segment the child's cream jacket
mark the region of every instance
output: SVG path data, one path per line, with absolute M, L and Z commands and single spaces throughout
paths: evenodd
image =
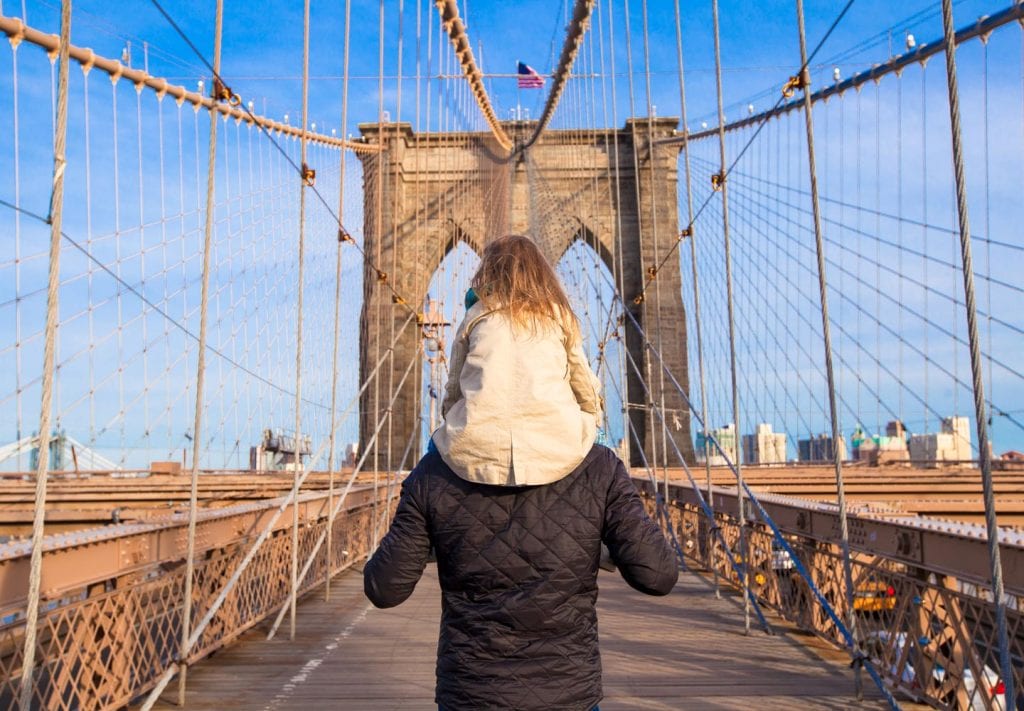
M 591 449 L 602 414 L 600 383 L 589 366 L 580 343 L 568 348 L 562 327 L 554 322 L 539 322 L 536 333 L 513 329 L 504 310 L 490 310 L 480 301 L 469 310 L 455 337 L 450 360 L 447 391 L 442 408 L 444 422 L 433 434 L 433 441 L 444 461 L 463 479 L 486 484 L 519 486 L 545 484 L 559 480 L 575 469 Z

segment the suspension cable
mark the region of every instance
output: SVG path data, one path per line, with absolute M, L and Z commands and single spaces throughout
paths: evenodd
M 735 464 L 731 462 L 725 450 L 714 436 L 710 436 L 710 441 L 736 478 L 739 486 L 743 488 L 753 506 L 755 512 L 771 530 L 775 539 L 791 559 L 798 574 L 807 582 L 808 586 L 826 614 L 832 621 L 847 644 L 849 650 L 853 648 L 852 636 L 814 580 L 775 522 L 764 508 L 755 494 L 737 473 Z M 636 328 L 641 334 L 647 348 L 654 354 L 672 384 L 685 401 L 692 411 L 692 402 L 669 368 L 664 359 L 647 337 L 634 317 L 627 309 L 623 309 L 624 314 L 630 318 Z M 868 657 L 854 657 L 854 663 L 861 665 L 866 669 L 892 710 L 899 711 L 900 707 Z M 706 428 L 706 423 L 700 422 L 701 426 Z M 699 495 L 699 491 L 694 487 L 695 492 Z
M 62 0 L 56 128 L 54 139 L 52 190 L 49 210 L 50 238 L 44 346 L 43 352 L 41 400 L 29 578 L 20 688 L 20 711 L 29 711 L 32 706 L 34 687 L 33 683 L 42 578 L 42 559 L 49 460 L 51 406 L 54 380 L 54 354 L 59 316 L 60 253 L 64 198 L 64 182 L 66 167 L 68 80 L 70 59 L 71 0 Z
M 353 469 L 345 486 L 333 508 L 328 510 L 328 519 L 333 519 L 340 511 L 360 472 L 368 456 L 369 452 L 374 446 L 384 426 L 390 419 L 390 412 L 414 366 L 419 361 L 420 351 L 419 347 L 414 353 L 400 379 L 396 387 L 392 389 L 387 411 L 380 417 L 363 453 Z M 326 528 L 319 536 L 311 549 L 304 566 L 301 572 L 297 573 L 297 585 L 301 585 L 316 559 L 322 545 L 329 539 L 330 529 Z M 288 610 L 288 606 L 283 606 L 279 612 L 266 637 L 267 641 L 273 639 L 277 632 Z M 407 446 L 406 452 L 396 471 L 401 469 L 409 450 Z M 416 432 L 414 428 L 410 441 L 415 439 Z M 390 362 L 389 359 L 382 359 L 381 363 Z
M 462 67 L 463 73 L 473 93 L 481 113 L 486 121 L 499 145 L 506 151 L 512 151 L 513 143 L 501 124 L 495 113 L 483 82 L 483 74 L 477 66 L 465 25 L 459 15 L 457 0 L 435 0 L 435 4 L 441 17 L 442 24 L 448 36 Z
M 740 546 L 745 563 L 742 580 L 744 590 L 749 592 L 749 542 L 746 529 L 747 527 L 741 459 L 739 449 L 741 429 L 738 388 L 738 371 L 736 359 L 736 346 L 729 222 L 728 190 L 724 125 L 723 97 L 718 0 L 712 0 L 712 7 L 717 99 L 719 122 L 719 142 L 720 172 L 718 178 L 718 189 L 721 193 L 728 322 L 733 425 L 734 429 L 734 444 L 732 457 L 735 461 L 735 468 L 739 482 L 738 500 L 738 514 L 740 529 Z M 747 635 L 750 631 L 750 614 L 749 595 L 744 596 L 744 628 Z
M 1006 708 L 1016 708 L 1015 680 L 1008 635 L 1006 603 L 999 547 L 999 530 L 996 513 L 986 416 L 983 370 L 977 321 L 966 181 L 963 155 L 953 20 L 951 0 L 942 0 L 942 9 L 954 172 L 959 226 L 967 323 L 970 345 L 970 353 L 978 446 L 979 467 L 981 471 L 986 524 L 998 642 Z
M 843 454 L 839 445 L 842 434 L 837 406 L 828 300 L 826 271 L 815 158 L 812 105 L 809 88 L 810 80 L 807 70 L 801 77 L 806 131 L 808 165 L 816 249 L 819 292 L 825 365 L 827 380 L 830 419 L 832 430 L 832 450 L 839 512 L 840 534 L 848 620 L 854 657 L 860 654 L 856 615 L 853 602 L 854 593 L 845 489 L 842 468 Z M 805 66 L 807 62 L 807 48 L 802 0 L 796 0 L 796 9 L 801 65 Z M 854 665 L 854 679 L 856 698 L 861 701 L 863 694 L 860 665 Z
M 273 530 L 275 525 L 288 507 L 298 501 L 293 488 L 281 501 L 266 522 L 247 552 L 221 588 L 202 619 L 196 624 L 181 655 L 186 655 L 195 646 L 247 569 Z M 150 711 L 178 670 L 178 664 L 172 662 L 160 677 L 140 708 L 143 711 Z M 377 363 L 349 404 L 346 412 L 351 412 L 371 382 L 376 381 L 380 368 L 387 359 L 379 359 Z M 406 320 L 389 349 L 393 349 L 399 337 L 414 320 L 416 314 L 411 314 Z M 319 461 L 328 443 L 324 441 L 310 457 L 311 462 Z M 299 480 L 300 487 L 313 470 L 304 467 Z M 339 426 L 346 420 L 343 414 Z M 336 505 L 335 511 L 340 510 L 340 506 Z
M 878 83 L 884 76 L 893 73 L 898 76 L 906 67 L 926 61 L 943 50 L 944 41 L 938 40 L 919 44 L 914 50 L 894 57 L 889 61 L 854 74 L 847 79 L 830 85 L 810 95 L 813 103 L 824 101 L 833 96 L 840 95 L 850 89 L 856 89 L 870 82 Z M 954 36 L 954 47 L 973 39 L 987 37 L 996 29 L 1012 22 L 1024 19 L 1024 3 L 1017 1 L 998 13 L 980 17 L 978 21 L 957 31 Z M 769 110 L 751 115 L 725 125 L 725 131 L 730 132 L 750 125 L 762 125 L 766 120 L 801 108 L 803 104 L 802 98 L 785 103 L 779 102 Z M 715 136 L 719 130 L 715 127 L 695 133 L 688 138 L 693 141 Z M 682 143 L 681 136 L 662 139 L 661 143 Z M 817 50 L 810 54 L 812 61 Z
M 679 0 L 674 0 L 676 44 L 681 118 L 683 134 L 682 151 L 684 159 L 684 178 L 686 194 L 687 216 L 686 227 L 680 237 L 689 236 L 692 271 L 692 287 L 694 302 L 694 323 L 696 332 L 700 395 L 703 421 L 708 422 L 704 348 L 701 318 L 699 278 L 696 248 L 696 236 L 694 224 L 691 160 L 688 137 L 689 131 L 687 118 L 680 4 Z M 704 455 L 707 492 L 707 501 L 713 523 L 714 517 L 714 498 L 712 490 L 710 451 L 705 437 Z M 720 597 L 717 568 L 712 565 L 715 596 Z M 709 530 L 709 541 L 713 547 L 714 540 Z
M 397 291 L 387 276 L 356 241 L 351 239 L 347 231 L 324 196 L 319 192 L 315 185 L 310 185 L 309 188 L 337 225 L 339 237 L 349 243 L 361 256 L 364 262 L 379 278 L 384 276 L 384 286 L 391 292 L 397 303 L 402 305 L 410 313 L 416 315 L 410 303 Z M 271 144 L 289 165 L 297 175 L 304 176 L 303 168 L 296 163 L 273 136 L 269 125 L 256 121 L 256 117 L 245 103 L 240 105 L 246 110 L 238 118 L 246 116 L 264 133 Z M 212 66 L 198 50 L 188 37 L 160 4 L 158 0 L 150 0 L 172 26 L 175 31 L 190 47 L 205 65 L 212 70 Z M 370 153 L 380 154 L 384 149 L 383 143 L 371 148 Z M 214 78 L 221 86 L 228 87 L 218 72 L 214 72 Z M 300 132 L 295 132 L 290 135 L 301 136 Z M 126 70 L 122 72 L 127 77 Z
M 328 504 L 327 573 L 324 590 L 324 600 L 329 602 L 333 560 L 333 533 L 334 525 L 333 504 L 335 477 L 334 467 L 336 446 L 335 441 L 338 374 L 338 358 L 340 331 L 341 283 L 342 269 L 342 249 L 343 241 L 339 238 L 336 253 L 335 297 L 334 310 L 334 327 L 332 345 L 331 417 L 328 468 L 329 472 L 328 493 Z M 344 21 L 342 111 L 341 122 L 343 138 L 348 126 L 348 94 L 349 76 L 351 0 L 345 0 Z M 343 224 L 346 168 L 346 152 L 341 150 L 339 172 L 338 218 Z
M 70 49 L 70 57 L 79 63 L 87 71 L 93 68 L 103 71 L 112 77 L 122 78 L 132 82 L 137 87 L 148 87 L 159 95 L 169 95 L 179 102 L 186 102 L 198 108 L 205 108 L 217 111 L 223 116 L 245 121 L 258 127 L 269 135 L 273 133 L 298 138 L 304 133 L 299 127 L 276 121 L 253 113 L 244 103 L 222 102 L 198 92 L 189 91 L 182 86 L 171 84 L 166 79 L 154 76 L 145 71 L 124 66 L 120 62 L 96 55 L 92 50 L 72 45 Z M 27 26 L 19 19 L 0 15 L 0 31 L 13 39 L 24 40 L 40 47 L 50 54 L 59 51 L 59 38 Z M 377 152 L 378 148 L 371 144 L 343 139 L 312 131 L 305 131 L 305 135 L 310 142 L 351 150 L 356 153 L 363 154 Z M 208 68 L 213 68 L 162 7 L 153 3 Z
M 553 75 L 552 87 L 549 93 L 543 110 L 534 132 L 529 140 L 524 143 L 520 150 L 525 150 L 533 145 L 550 123 L 563 93 L 584 35 L 589 27 L 590 14 L 596 0 L 576 0 L 572 19 L 568 26 L 558 66 Z
M 307 143 L 304 136 L 300 142 L 299 208 L 298 221 L 297 264 L 296 346 L 295 365 L 295 457 L 293 473 L 293 496 L 298 497 L 300 472 L 303 468 L 302 459 L 301 408 L 304 300 L 305 238 L 306 208 L 306 187 L 313 181 L 311 169 L 307 165 Z M 298 587 L 298 551 L 299 525 L 298 506 L 293 509 L 291 537 L 291 567 L 290 571 L 291 581 L 289 605 L 289 639 L 295 640 Z M 308 124 L 309 32 L 310 0 L 304 0 L 302 61 L 303 67 L 301 121 L 304 132 Z
M 205 376 L 205 362 L 213 227 L 215 186 L 216 181 L 217 113 L 211 109 L 208 148 L 206 203 L 204 230 L 199 339 L 197 355 L 196 400 L 194 419 L 192 465 L 190 475 L 189 519 L 183 606 L 179 655 L 178 706 L 185 706 L 187 678 L 187 647 L 191 627 L 192 605 L 192 592 L 195 562 L 195 539 L 198 502 L 198 472 L 201 449 L 201 432 Z M 215 75 L 219 73 L 222 47 L 223 12 L 223 0 L 216 0 L 213 69 Z
M 725 181 L 767 124 L 767 116 L 756 124 L 756 129 L 739 151 L 727 169 L 723 165 L 719 175 L 718 182 L 723 185 Z M 848 0 L 813 51 L 809 54 L 808 63 L 812 60 L 841 21 L 852 5 L 855 0 Z M 688 136 L 689 141 L 723 134 L 724 117 L 720 117 L 719 127 Z M 693 215 L 693 219 L 699 217 L 710 204 L 717 190 L 711 191 Z M 676 241 L 655 268 L 655 274 L 675 252 L 680 242 Z M 648 278 L 635 298 L 642 299 L 652 279 Z M 658 144 L 681 142 L 680 138 L 659 139 Z M 786 94 L 782 93 L 775 105 L 776 109 L 783 104 Z M 796 76 L 801 76 L 807 66 L 801 66 Z M 720 74 L 721 68 L 716 66 L 716 73 Z M 721 142 L 725 139 L 719 136 Z M 719 115 L 723 114 L 720 108 Z

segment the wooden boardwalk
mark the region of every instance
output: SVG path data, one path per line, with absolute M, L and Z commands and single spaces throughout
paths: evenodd
M 599 618 L 605 694 L 601 711 L 704 709 L 805 709 L 886 708 L 877 695 L 858 705 L 852 696 L 852 676 L 842 654 L 786 630 L 771 638 L 758 631 L 744 637 L 739 597 L 731 596 L 716 600 L 704 579 L 684 572 L 674 592 L 664 598 L 651 598 L 632 591 L 617 574 L 601 572 Z M 411 600 L 392 610 L 375 610 L 363 596 L 361 575 L 353 570 L 335 581 L 330 604 L 324 603 L 320 590 L 306 598 L 299 608 L 296 641 L 287 640 L 287 625 L 283 625 L 284 636 L 267 643 L 264 630 L 256 629 L 189 672 L 188 710 L 256 709 L 338 710 L 433 709 L 434 670 L 440 601 L 435 566 L 430 566 Z M 159 709 L 178 709 L 171 702 L 177 682 L 172 682 Z

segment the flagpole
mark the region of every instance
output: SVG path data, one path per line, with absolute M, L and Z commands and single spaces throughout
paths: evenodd
M 519 68 L 521 63 L 517 58 L 516 62 L 517 86 L 517 97 L 516 116 L 516 120 L 519 121 L 521 120 L 521 99 L 519 83 Z

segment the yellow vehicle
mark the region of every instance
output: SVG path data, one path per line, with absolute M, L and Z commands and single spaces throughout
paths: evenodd
M 893 586 L 879 580 L 868 580 L 859 584 L 854 592 L 853 601 L 854 610 L 861 612 L 874 612 L 891 611 L 896 607 L 896 591 Z

